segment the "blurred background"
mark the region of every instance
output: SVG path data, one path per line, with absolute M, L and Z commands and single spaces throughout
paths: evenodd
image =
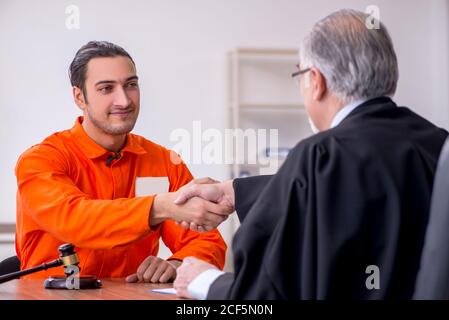
M 54 0 L 32 1 L 0 0 L 0 144 L 2 149 L 0 159 L 0 260 L 14 254 L 14 234 L 16 182 L 14 174 L 15 163 L 22 152 L 54 132 L 70 128 L 81 113 L 73 102 L 68 74 L 68 67 L 78 49 L 90 40 L 106 40 L 124 47 L 136 62 L 141 88 L 141 113 L 134 132 L 171 149 L 176 143 L 169 138 L 173 131 L 180 128 L 192 133 L 194 121 L 201 121 L 202 129 L 216 129 L 220 132 L 233 127 L 254 127 L 278 129 L 287 146 L 310 134 L 298 110 L 301 102 L 289 76 L 295 71 L 296 53 L 299 43 L 316 21 L 338 9 L 351 8 L 364 11 L 372 4 L 379 9 L 380 19 L 388 28 L 398 56 L 400 76 L 397 92 L 394 98 L 397 104 L 407 106 L 424 117 L 442 127 L 449 129 L 449 1 L 445 0 L 368 0 L 313 0 L 200 0 L 74 1 Z M 220 180 L 251 174 L 251 169 L 230 168 L 225 163 L 211 164 L 201 162 L 187 164 L 195 177 L 210 176 Z M 220 228 L 229 246 L 238 223 L 234 217 Z M 280 86 L 285 88 L 286 92 L 273 90 L 271 98 L 267 92 Z M 235 96 L 253 97 L 242 102 Z M 249 112 L 234 112 L 241 107 Z M 265 119 L 274 119 L 278 122 L 268 123 Z M 72 19 L 78 14 L 78 24 Z M 289 137 L 283 137 L 282 127 Z M 232 261 L 229 255 L 228 270 Z

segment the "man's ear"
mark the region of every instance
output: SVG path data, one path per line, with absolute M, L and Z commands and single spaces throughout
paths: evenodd
M 312 96 L 313 100 L 318 101 L 322 100 L 326 94 L 327 90 L 326 80 L 321 72 L 317 69 L 312 67 L 310 71 L 310 83 L 313 90 L 312 92 Z
M 79 88 L 75 86 L 72 87 L 72 92 L 74 100 L 76 104 L 80 109 L 84 111 L 85 107 L 86 109 L 86 104 L 84 95 L 82 90 Z

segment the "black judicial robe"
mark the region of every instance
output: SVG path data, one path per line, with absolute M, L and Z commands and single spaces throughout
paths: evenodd
M 275 175 L 236 179 L 234 185 L 237 215 L 242 223 L 233 240 L 235 274 L 227 273 L 216 279 L 209 290 L 207 299 L 408 299 L 412 296 L 428 219 L 432 186 L 438 158 L 447 133 L 404 107 L 397 107 L 391 99 L 383 97 L 367 101 L 354 110 L 336 127 L 312 136 L 300 142 L 290 153 L 284 164 Z M 367 287 L 366 282 L 373 283 L 373 271 L 366 268 L 373 265 L 379 268 L 379 289 Z

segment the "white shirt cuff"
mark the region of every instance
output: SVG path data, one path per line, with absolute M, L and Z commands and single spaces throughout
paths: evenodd
M 213 282 L 221 275 L 226 273 L 217 269 L 209 269 L 199 274 L 188 286 L 187 289 L 189 294 L 194 298 L 200 300 L 205 300 L 207 296 L 210 287 Z

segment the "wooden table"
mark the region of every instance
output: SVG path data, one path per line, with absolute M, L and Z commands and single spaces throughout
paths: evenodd
M 68 290 L 46 289 L 43 287 L 44 279 L 38 280 L 19 279 L 0 284 L 0 300 L 173 300 L 177 299 L 177 295 L 155 293 L 150 290 L 154 289 L 169 288 L 173 286 L 170 284 L 129 283 L 122 279 L 101 279 L 102 283 L 102 288 L 98 289 L 80 290 Z

